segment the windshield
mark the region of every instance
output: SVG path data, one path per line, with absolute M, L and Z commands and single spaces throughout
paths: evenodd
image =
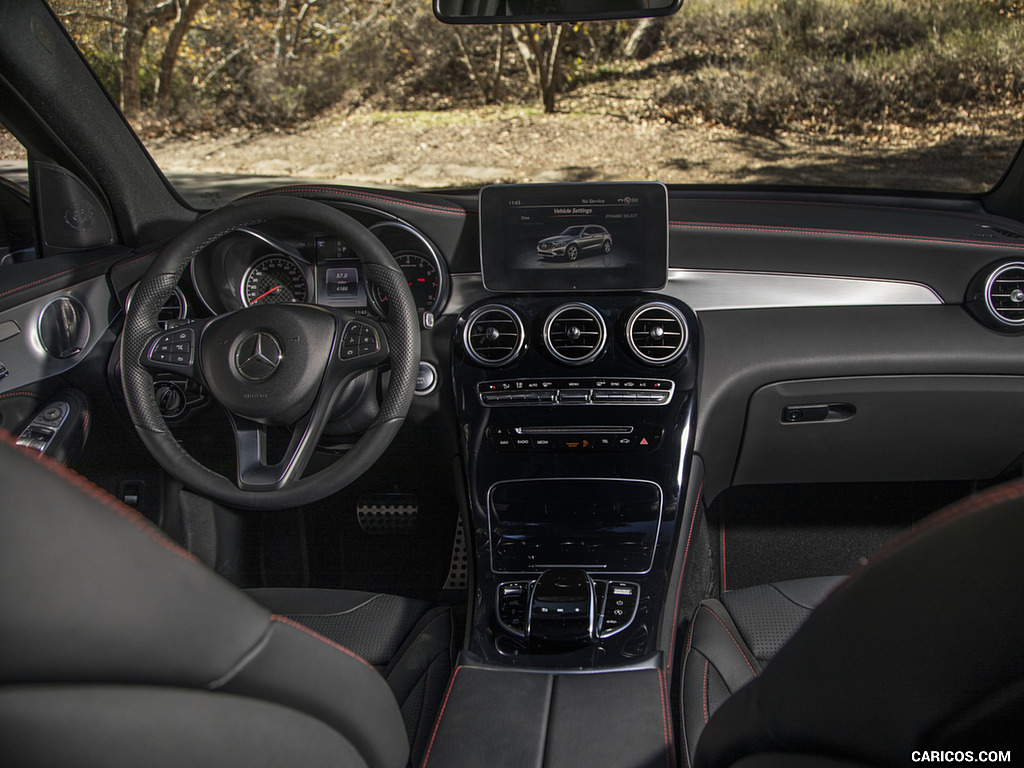
M 203 174 L 226 174 L 419 188 L 467 187 L 499 182 L 650 180 L 679 184 L 745 184 L 886 189 L 980 193 L 998 181 L 1021 140 L 1024 118 L 1024 0 L 687 0 L 679 13 L 667 19 L 556 25 L 446 26 L 434 19 L 427 0 L 191 0 L 174 3 L 142 2 L 144 13 L 129 18 L 124 0 L 55 0 L 53 6 L 107 87 L 140 132 L 156 161 L 186 196 L 201 196 Z

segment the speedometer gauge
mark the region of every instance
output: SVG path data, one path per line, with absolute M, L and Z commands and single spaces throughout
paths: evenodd
M 422 255 L 415 253 L 396 254 L 395 259 L 406 278 L 419 314 L 432 310 L 437 300 L 441 284 L 441 278 L 436 265 Z M 386 295 L 377 289 L 376 296 L 381 306 L 386 309 L 388 300 Z
M 302 303 L 307 301 L 308 295 L 307 283 L 302 271 L 291 259 L 277 254 L 260 259 L 248 270 L 243 280 L 241 293 L 243 302 L 247 307 L 256 304 L 285 303 Z

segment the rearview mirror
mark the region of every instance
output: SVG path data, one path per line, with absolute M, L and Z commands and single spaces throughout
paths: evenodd
M 681 7 L 683 0 L 433 0 L 435 14 L 442 22 L 455 24 L 551 23 L 664 16 L 674 13 Z

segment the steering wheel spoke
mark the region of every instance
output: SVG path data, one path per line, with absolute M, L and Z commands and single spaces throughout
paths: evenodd
M 269 463 L 267 444 L 267 426 L 244 417 L 229 413 L 235 439 L 237 463 L 237 486 L 244 491 L 263 491 L 280 489 L 302 474 L 315 448 L 319 435 L 313 427 L 314 415 L 312 411 L 294 425 L 290 440 L 281 459 L 274 463 Z

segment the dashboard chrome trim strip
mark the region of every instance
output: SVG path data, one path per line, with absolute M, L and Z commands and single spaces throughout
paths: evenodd
M 937 305 L 944 303 L 936 292 L 925 284 L 879 279 L 783 273 L 671 269 L 665 292 L 685 302 L 696 311 L 778 308 L 849 306 Z
M 675 269 L 670 269 L 668 284 L 660 293 L 670 295 L 686 303 L 695 311 L 718 311 L 744 309 L 801 308 L 856 306 L 938 305 L 945 303 L 935 290 L 925 284 L 897 280 L 788 273 Z M 452 296 L 444 314 L 457 314 L 470 304 L 488 296 L 479 273 L 452 274 Z

